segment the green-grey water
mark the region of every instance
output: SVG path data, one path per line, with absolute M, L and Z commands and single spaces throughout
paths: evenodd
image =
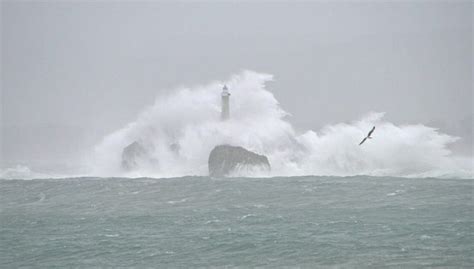
M 214 179 L 206 177 L 190 177 L 167 179 L 84 178 L 68 179 L 0 180 L 0 268 L 139 267 L 185 268 L 196 267 L 304 267 L 380 268 L 384 267 L 407 268 L 429 267 L 454 268 L 468 268 L 474 266 L 473 209 L 473 181 L 469 179 L 425 179 L 359 177 L 303 177 Z

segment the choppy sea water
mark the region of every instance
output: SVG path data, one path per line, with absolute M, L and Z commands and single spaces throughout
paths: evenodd
M 345 268 L 416 267 L 468 268 L 474 265 L 474 250 L 473 179 L 426 179 L 359 177 L 226 178 L 190 177 L 167 179 L 84 178 L 72 179 L 0 180 L 0 268 L 37 267 L 182 267 L 341 267 Z

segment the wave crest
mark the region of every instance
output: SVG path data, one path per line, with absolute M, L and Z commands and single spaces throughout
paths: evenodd
M 371 112 L 355 122 L 329 125 L 318 132 L 311 130 L 298 134 L 285 117 L 288 113 L 283 110 L 272 93 L 265 88 L 265 83 L 273 79 L 272 75 L 258 73 L 251 71 L 245 71 L 224 82 L 214 82 L 207 85 L 190 88 L 182 88 L 169 95 L 158 97 L 153 105 L 142 112 L 135 121 L 108 136 L 96 147 L 93 160 L 94 174 L 106 176 L 137 176 L 168 177 L 188 175 L 207 175 L 207 163 L 209 152 L 218 144 L 238 145 L 255 152 L 266 155 L 271 163 L 272 169 L 266 176 L 286 175 L 331 175 L 344 176 L 361 174 L 378 176 L 433 177 L 447 176 L 466 177 L 473 177 L 472 159 L 453 156 L 447 146 L 456 141 L 456 137 L 441 133 L 436 129 L 419 124 L 399 126 L 384 120 L 384 113 Z M 138 140 L 147 150 L 147 157 L 140 160 L 135 171 L 125 171 L 121 165 L 123 148 Z M 231 118 L 227 121 L 220 121 L 220 94 L 223 84 L 227 84 L 231 92 Z M 375 124 L 376 129 L 372 139 L 359 147 L 360 141 Z M 251 172 L 243 176 L 254 176 Z

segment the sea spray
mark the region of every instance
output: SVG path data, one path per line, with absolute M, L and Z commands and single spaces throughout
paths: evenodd
M 472 177 L 471 159 L 454 156 L 447 146 L 456 141 L 456 137 L 441 133 L 437 129 L 419 124 L 409 125 L 396 125 L 384 120 L 384 113 L 369 112 L 359 120 L 327 126 L 318 132 L 311 130 L 298 134 L 285 117 L 288 113 L 282 109 L 278 101 L 270 91 L 266 89 L 265 83 L 274 79 L 271 75 L 258 73 L 251 71 L 245 71 L 231 77 L 228 81 L 214 82 L 204 86 L 178 89 L 171 94 L 158 97 L 153 105 L 145 109 L 134 122 L 107 136 L 95 147 L 94 156 L 91 160 L 94 175 L 109 176 L 133 176 L 168 177 L 190 175 L 208 175 L 207 160 L 210 152 L 216 145 L 225 144 L 240 146 L 257 153 L 267 155 L 273 169 L 266 176 L 288 175 L 331 175 L 344 176 L 362 174 L 378 176 L 403 176 L 408 177 L 445 176 Z M 137 140 L 147 148 L 148 157 L 137 164 L 136 170 L 128 171 L 121 166 L 123 149 Z M 228 86 L 232 95 L 230 99 L 230 119 L 225 122 L 220 120 L 220 92 L 224 83 Z M 373 126 L 377 126 L 372 139 L 359 147 L 360 141 Z M 249 172 L 239 176 L 254 176 Z M 172 145 L 180 149 L 175 150 Z

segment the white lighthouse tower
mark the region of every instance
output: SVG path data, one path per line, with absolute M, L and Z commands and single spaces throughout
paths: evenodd
M 224 85 L 221 96 L 222 107 L 221 108 L 221 120 L 225 120 L 229 119 L 230 115 L 230 109 L 229 100 L 230 94 L 226 85 Z

